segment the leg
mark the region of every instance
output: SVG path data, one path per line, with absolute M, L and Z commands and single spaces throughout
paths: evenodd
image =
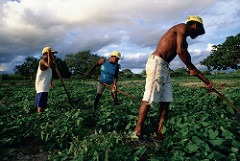
M 41 108 L 42 109 L 41 107 L 37 107 L 37 111 L 38 113 L 42 112 Z
M 48 97 L 48 92 L 39 92 L 41 93 L 37 93 L 36 96 L 36 100 L 35 105 L 36 103 L 37 111 L 38 113 L 43 112 L 47 105 Z
M 168 110 L 169 112 L 169 107 L 170 103 L 168 102 L 161 102 L 160 105 L 160 117 L 158 129 L 158 134 L 162 135 L 163 126 L 165 126 L 163 124 L 166 118 L 167 118 Z
M 94 103 L 93 107 L 93 111 L 95 111 L 96 110 L 100 99 L 101 99 L 103 91 L 104 91 L 105 87 L 105 85 L 100 82 L 99 82 L 97 86 L 97 94 L 96 94 Z
M 117 92 L 116 91 L 112 91 L 111 93 L 114 101 L 114 105 L 120 105 L 118 103 Z
M 153 103 L 151 102 L 156 102 L 159 100 L 154 100 L 155 98 L 159 98 L 155 95 L 157 94 L 156 89 L 156 83 L 159 78 L 158 70 L 159 66 L 159 62 L 154 59 L 155 56 L 151 56 L 148 60 L 146 66 L 146 78 L 145 89 L 143 97 L 142 102 L 139 109 L 138 121 L 136 126 L 134 130 L 134 134 L 135 132 L 136 136 L 141 137 L 142 133 L 142 128 L 148 113 L 150 106 Z
M 134 130 L 134 131 L 139 138 L 142 134 L 141 133 L 142 127 L 143 125 L 149 110 L 150 106 L 146 101 L 142 101 L 141 106 L 140 104 L 139 112 L 138 121 L 136 126 Z
M 102 94 L 97 93 L 95 97 L 93 109 L 95 111 L 97 108 L 99 101 L 101 98 Z

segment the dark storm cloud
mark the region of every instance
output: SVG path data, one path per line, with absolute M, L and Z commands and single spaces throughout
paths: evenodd
M 122 1 L 103 0 L 99 1 L 93 0 L 84 0 L 80 1 L 72 0 L 43 0 L 39 1 L 33 0 L 21 0 L 16 1 L 0 0 L 0 71 L 12 72 L 13 66 L 17 63 L 23 62 L 25 57 L 30 56 L 41 56 L 41 51 L 44 46 L 49 45 L 59 51 L 59 57 L 64 58 L 65 54 L 76 53 L 83 50 L 89 50 L 100 55 L 104 55 L 107 52 L 117 49 L 124 52 L 125 57 L 120 63 L 127 68 L 144 68 L 148 55 L 154 51 L 161 36 L 173 25 L 177 23 L 185 22 L 187 15 L 192 14 L 200 14 L 204 20 L 204 25 L 207 32 L 200 38 L 189 42 L 189 46 L 194 46 L 204 52 L 208 43 L 221 43 L 225 37 L 232 34 L 231 30 L 235 32 L 239 29 L 239 23 L 233 23 L 239 21 L 239 3 L 237 0 L 223 1 L 217 1 L 211 0 L 201 1 L 185 0 L 177 2 L 175 0 L 163 1 L 132 0 L 131 2 L 122 3 Z M 193 54 L 194 60 L 199 60 L 203 57 Z M 171 64 L 181 64 L 175 61 Z M 11 67 L 7 68 L 10 63 Z

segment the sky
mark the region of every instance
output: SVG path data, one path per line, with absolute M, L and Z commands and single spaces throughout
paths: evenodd
M 153 53 L 161 36 L 170 28 L 179 23 L 184 23 L 189 15 L 197 15 L 202 17 L 206 33 L 200 36 L 195 39 L 187 38 L 188 45 L 188 50 L 192 58 L 193 64 L 204 71 L 205 67 L 200 65 L 200 61 L 210 55 L 211 51 L 212 45 L 222 44 L 228 36 L 234 36 L 240 33 L 240 0 L 206 0 L 202 1 L 190 0 L 180 0 L 182 1 L 170 0 L 166 1 L 160 0 L 133 0 L 129 1 L 119 0 L 0 0 L 0 73 L 12 73 L 15 66 L 20 65 L 25 61 L 26 57 L 32 56 L 39 58 L 42 56 L 41 51 L 45 46 L 51 46 L 54 50 L 58 51 L 58 57 L 64 59 L 67 54 L 75 54 L 80 51 L 89 50 L 94 54 L 102 56 L 108 57 L 113 50 L 118 50 L 122 55 L 120 62 L 122 69 L 129 69 L 135 73 L 139 73 L 144 69 L 149 55 Z M 174 70 L 185 66 L 177 56 L 170 64 L 170 68 Z M 96 62 L 88 62 L 93 64 Z

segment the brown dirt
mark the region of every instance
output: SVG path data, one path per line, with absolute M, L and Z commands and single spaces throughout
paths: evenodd
M 47 152 L 44 151 L 44 146 L 40 143 L 36 141 L 29 141 L 31 142 L 27 142 L 20 147 L 17 147 L 16 150 L 16 154 L 12 159 L 11 157 L 10 161 L 44 161 L 48 160 L 48 156 Z
M 183 83 L 179 84 L 182 86 L 189 87 L 202 87 L 203 85 L 203 83 L 201 82 L 185 82 L 187 83 Z

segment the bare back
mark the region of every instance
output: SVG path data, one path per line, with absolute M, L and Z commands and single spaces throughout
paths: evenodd
M 183 50 L 187 51 L 187 47 L 186 36 L 187 29 L 186 24 L 183 24 L 183 23 L 174 26 L 167 31 L 161 38 L 158 43 L 157 47 L 153 54 L 154 55 L 160 56 L 162 58 L 167 62 L 170 63 L 175 57 L 178 53 L 178 48 L 185 49 Z M 177 40 L 180 39 L 182 40 Z

